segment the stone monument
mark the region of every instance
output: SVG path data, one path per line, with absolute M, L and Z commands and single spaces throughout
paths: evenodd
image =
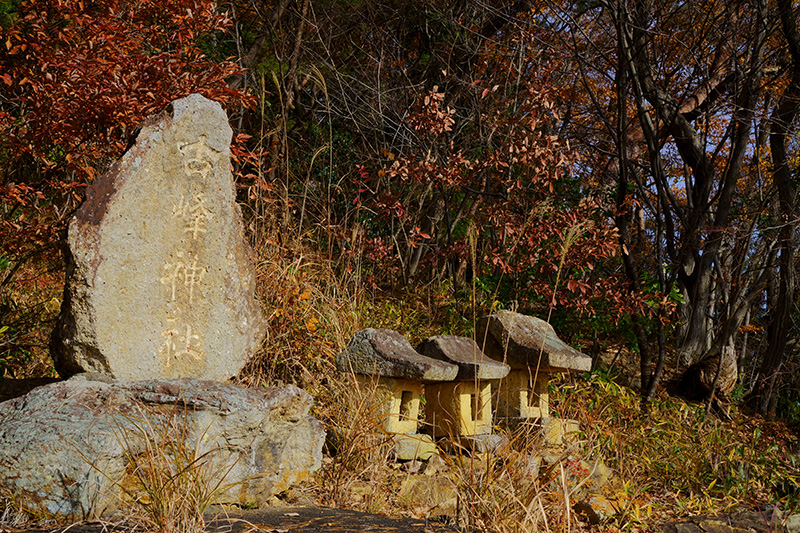
M 241 211 L 235 201 L 235 189 L 231 173 L 230 155 L 231 129 L 221 105 L 196 94 L 173 102 L 164 112 L 146 120 L 134 144 L 105 174 L 87 188 L 86 199 L 69 224 L 67 278 L 61 312 L 50 342 L 56 368 L 63 378 L 81 372 L 101 372 L 121 380 L 189 377 L 222 380 L 235 376 L 249 357 L 260 348 L 266 325 L 254 294 L 255 270 L 251 248 L 245 241 Z
M 247 244 L 230 168 L 231 129 L 220 105 L 196 94 L 171 103 L 164 112 L 146 120 L 132 148 L 86 190 L 86 199 L 69 224 L 67 277 L 61 313 L 51 340 L 51 352 L 58 372 L 69 380 L 39 386 L 22 396 L 0 403 L 0 492 L 29 512 L 55 518 L 83 518 L 112 513 L 147 491 L 135 474 L 156 449 L 171 458 L 165 463 L 179 466 L 213 488 L 213 503 L 261 506 L 320 467 L 325 431 L 309 414 L 312 397 L 294 386 L 248 389 L 221 382 L 236 375 L 261 344 L 266 325 L 254 293 L 255 271 L 252 251 Z

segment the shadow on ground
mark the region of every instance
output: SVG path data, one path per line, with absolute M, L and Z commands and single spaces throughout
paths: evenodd
M 230 513 L 210 521 L 206 529 L 209 533 L 268 533 L 283 532 L 323 533 L 357 533 L 373 531 L 385 533 L 453 533 L 459 530 L 444 525 L 411 518 L 402 518 L 398 519 L 346 510 L 311 507 L 300 507 L 296 508 L 281 508 Z M 88 522 L 54 528 L 17 530 L 0 528 L 0 533 L 119 533 L 132 531 L 131 525 L 124 523 L 98 523 Z

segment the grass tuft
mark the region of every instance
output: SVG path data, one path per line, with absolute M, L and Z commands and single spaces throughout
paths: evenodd
M 224 447 L 217 444 L 209 446 L 204 444 L 206 432 L 197 433 L 190 423 L 187 411 L 177 406 L 168 414 L 153 414 L 140 410 L 138 415 L 118 413 L 116 436 L 128 465 L 121 479 L 113 479 L 87 459 L 88 463 L 102 474 L 120 490 L 123 499 L 122 508 L 130 513 L 129 520 L 151 533 L 197 533 L 205 531 L 205 513 L 220 495 L 233 487 L 236 483 L 226 483 L 227 475 L 235 465 L 236 461 L 217 459 Z
M 595 372 L 582 379 L 563 379 L 553 390 L 554 404 L 560 405 L 564 415 L 579 420 L 588 448 L 596 450 L 616 472 L 616 477 L 624 482 L 618 490 L 629 504 L 619 521 L 635 521 L 655 516 L 664 517 L 678 515 L 715 513 L 767 503 L 776 504 L 790 514 L 800 509 L 800 470 L 790 445 L 796 438 L 784 425 L 745 415 L 734 409 L 731 423 L 707 416 L 703 405 L 690 404 L 661 392 L 653 401 L 651 412 L 646 415 L 639 410 L 639 396 L 631 389 L 619 385 L 603 373 Z

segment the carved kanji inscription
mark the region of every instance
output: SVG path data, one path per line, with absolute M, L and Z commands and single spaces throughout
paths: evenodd
M 198 258 L 190 252 L 186 252 L 179 250 L 175 252 L 175 259 L 168 262 L 164 265 L 164 275 L 160 278 L 160 282 L 168 287 L 169 291 L 169 301 L 174 302 L 178 300 L 181 290 L 185 291 L 189 305 L 193 303 L 195 292 L 201 286 L 207 268 L 198 265 Z
M 172 214 L 173 218 L 180 218 L 184 224 L 183 229 L 184 233 L 190 233 L 193 239 L 197 239 L 198 234 L 207 233 L 207 224 L 213 218 L 213 214 L 207 203 L 207 198 L 201 191 L 189 200 L 186 200 L 186 195 L 181 195 L 179 201 L 173 205 Z

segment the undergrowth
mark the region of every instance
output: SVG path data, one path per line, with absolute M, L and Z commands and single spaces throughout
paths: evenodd
M 800 468 L 797 455 L 792 453 L 792 445 L 796 446 L 797 438 L 784 424 L 744 413 L 735 406 L 731 406 L 729 422 L 707 413 L 704 405 L 687 403 L 662 391 L 652 400 L 648 414 L 641 411 L 639 395 L 632 389 L 622 386 L 602 372 L 596 372 L 579 379 L 564 378 L 552 387 L 552 397 L 564 416 L 580 421 L 587 450 L 595 450 L 615 471 L 615 475 L 635 494 L 630 517 L 660 516 L 714 513 L 775 503 L 788 514 L 795 513 L 800 505 Z
M 59 281 L 62 276 L 60 270 L 53 266 L 52 262 L 35 258 L 19 263 L 12 263 L 0 253 L 0 381 L 7 378 L 19 379 L 33 377 L 54 377 L 55 373 L 48 349 L 49 335 L 60 307 L 60 299 L 63 286 Z
M 135 414 L 119 413 L 115 423 L 115 436 L 122 450 L 127 466 L 125 473 L 120 479 L 108 478 L 122 496 L 121 506 L 129 520 L 149 533 L 199 533 L 205 530 L 205 513 L 221 494 L 236 485 L 226 482 L 227 475 L 235 465 L 235 461 L 228 458 L 227 450 L 217 444 L 204 444 L 206 434 L 193 426 L 185 405 L 183 411 L 176 405 L 170 413 L 149 413 L 142 409 Z M 107 477 L 105 471 L 84 457 L 88 464 Z
M 798 509 L 798 471 L 787 448 L 794 437 L 780 425 L 747 416 L 734 409 L 731 423 L 706 415 L 703 408 L 671 397 L 662 391 L 652 400 L 649 415 L 641 414 L 639 393 L 619 384 L 602 372 L 565 377 L 550 390 L 553 406 L 564 417 L 580 422 L 582 446 L 541 471 L 533 472 L 530 457 L 543 453 L 528 427 L 506 432 L 510 444 L 491 456 L 445 455 L 444 474 L 455 491 L 458 510 L 450 519 L 457 525 L 496 531 L 563 531 L 587 526 L 572 507 L 590 473 L 580 457 L 597 457 L 613 469 L 615 482 L 606 494 L 618 513 L 605 527 L 609 530 L 646 530 L 654 520 L 687 514 L 716 513 L 770 503 L 792 513 Z M 419 510 L 404 504 L 400 495 L 403 483 L 418 467 L 394 463 L 390 438 L 383 430 L 370 401 L 375 391 L 360 387 L 351 377 L 337 372 L 332 360 L 359 328 L 384 327 L 402 332 L 413 344 L 432 334 L 470 335 L 474 327 L 471 307 L 456 298 L 447 282 L 384 293 L 369 286 L 352 255 L 329 260 L 310 253 L 299 242 L 290 239 L 262 244 L 259 267 L 259 294 L 265 307 L 270 329 L 263 349 L 239 378 L 252 386 L 290 382 L 306 387 L 316 399 L 313 413 L 329 427 L 329 442 L 321 471 L 314 476 L 313 494 L 321 504 L 391 515 L 421 515 Z M 493 302 L 492 294 L 472 294 L 470 301 Z

